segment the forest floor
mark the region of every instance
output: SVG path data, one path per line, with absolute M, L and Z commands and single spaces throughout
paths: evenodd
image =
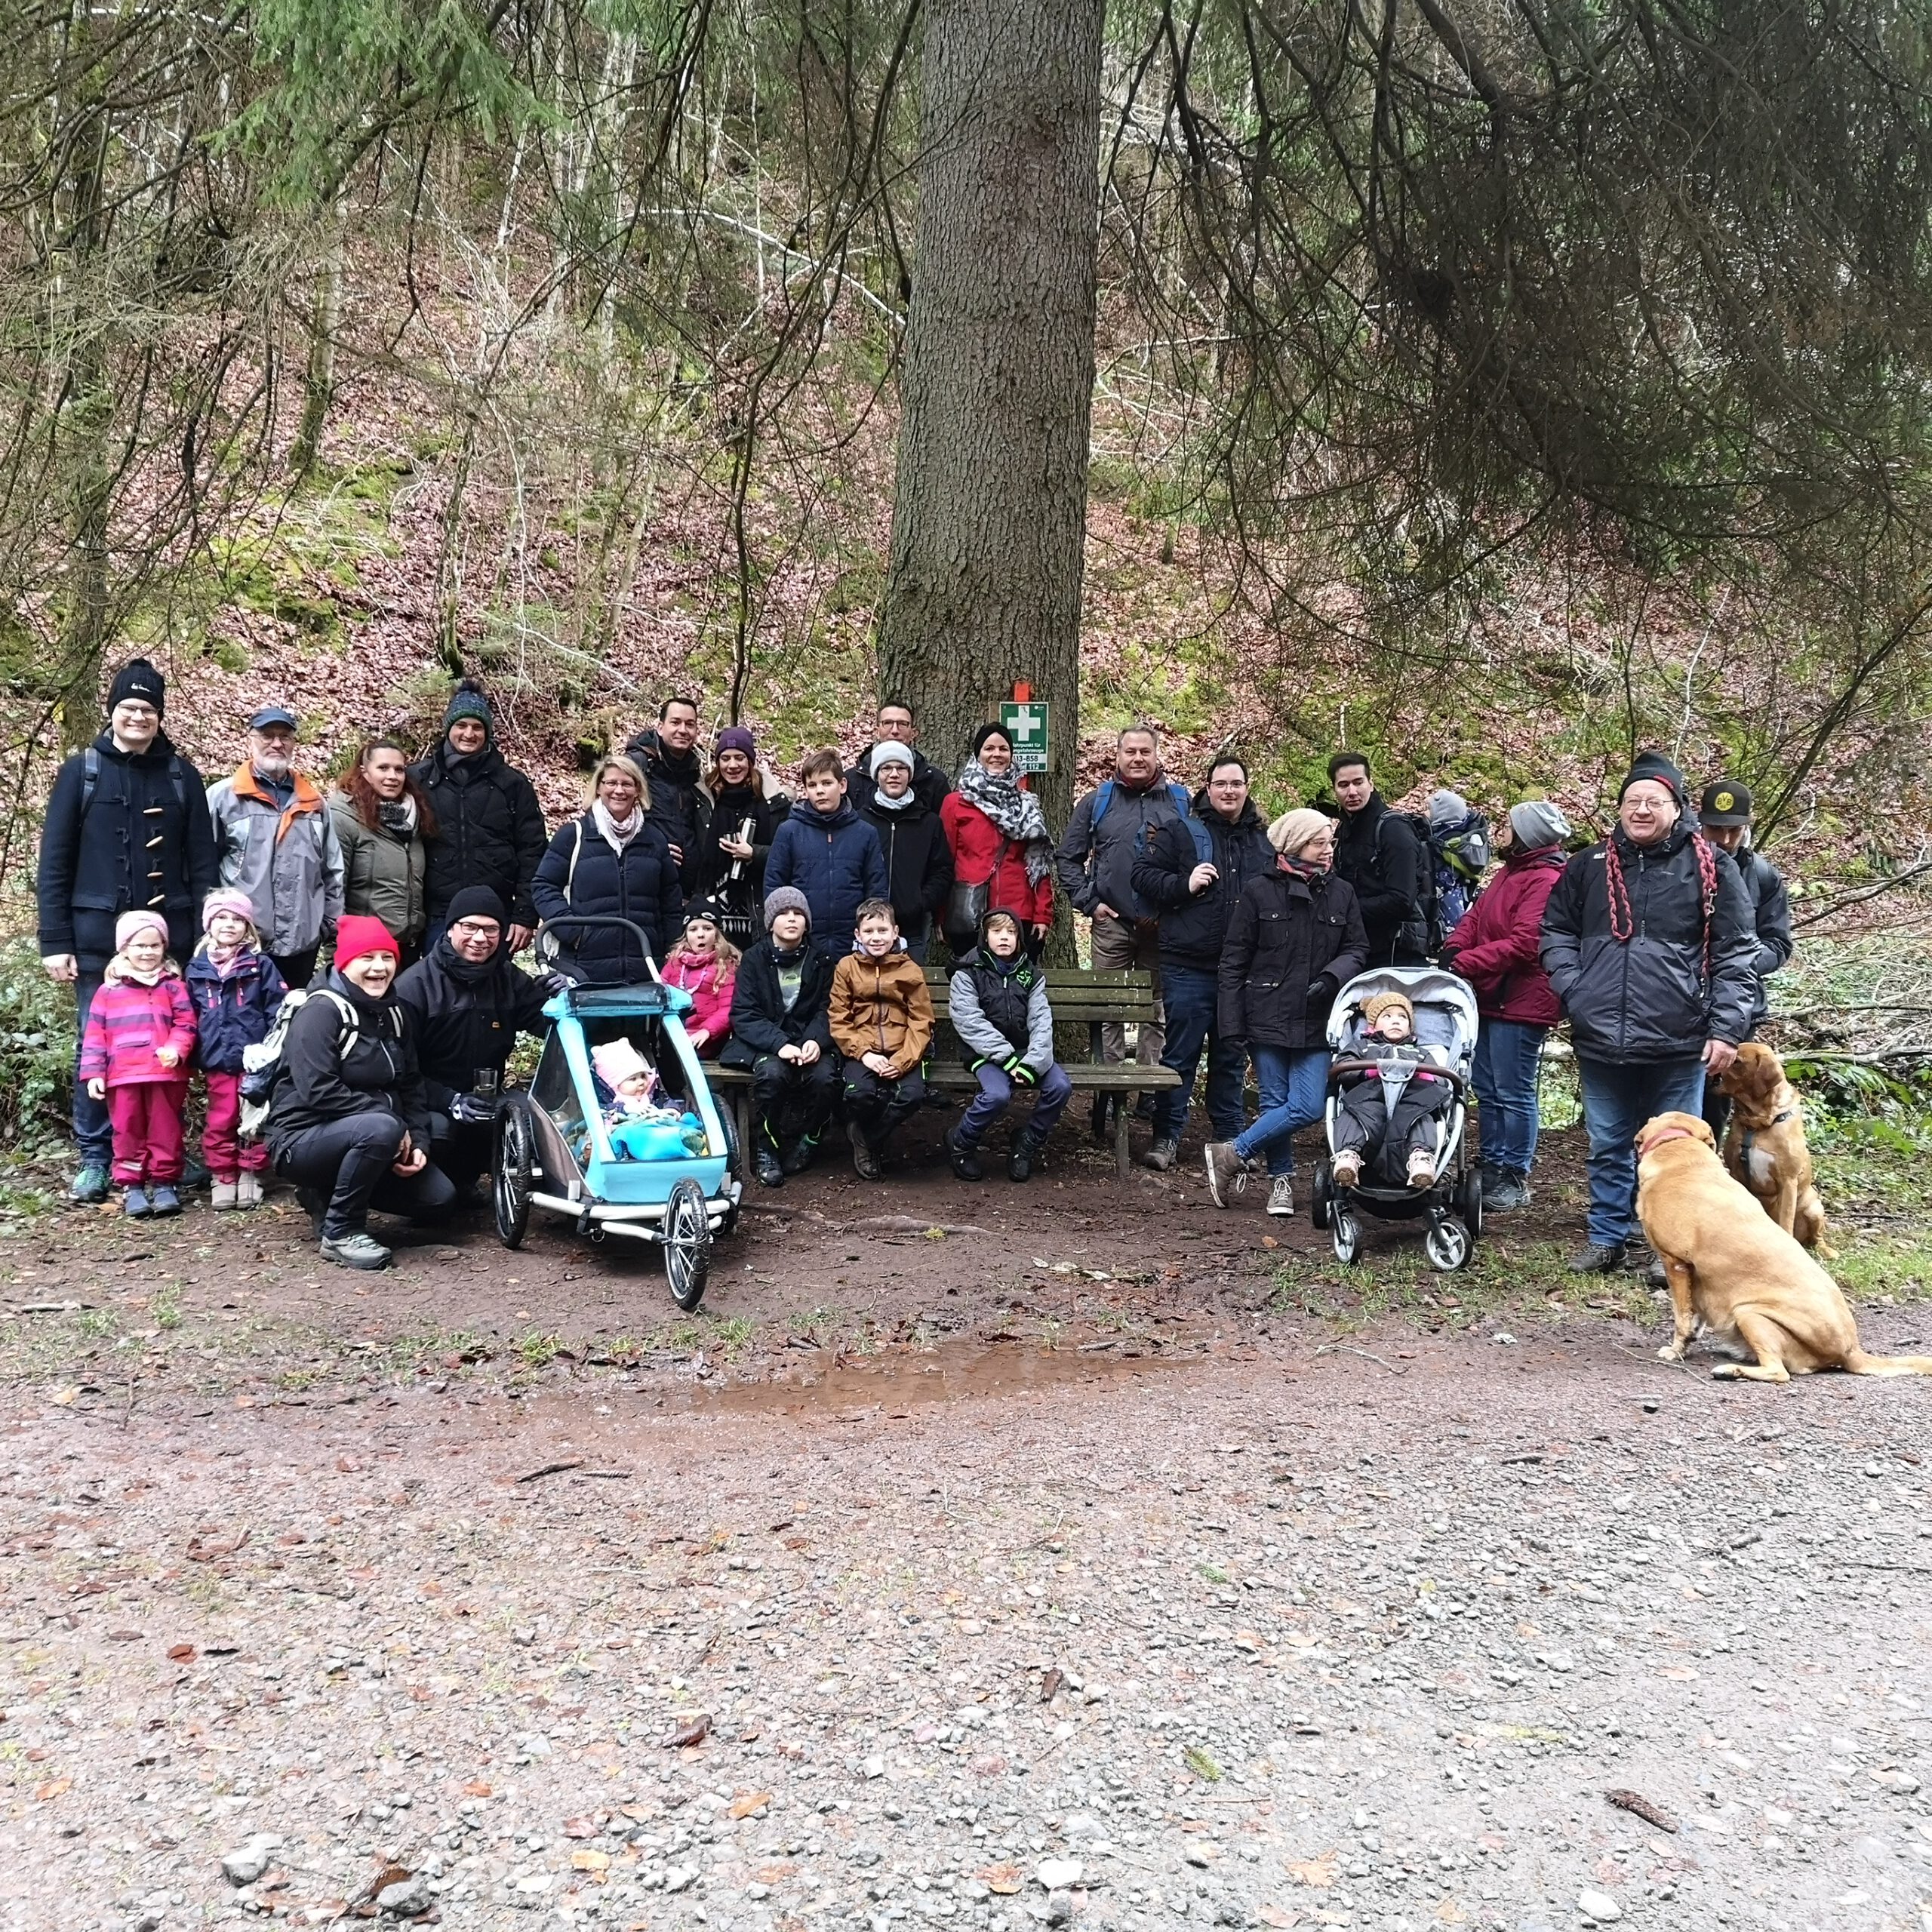
M 392 1274 L 372 1281 L 321 1266 L 288 1195 L 258 1214 L 133 1226 L 108 1212 L 32 1215 L 0 1230 L 0 1792 L 14 1853 L 0 1871 L 0 1924 L 37 1930 L 375 1918 L 378 1897 L 450 1926 L 810 1928 L 913 1924 L 1404 1927 L 1932 1927 L 1931 1385 L 1828 1378 L 1766 1389 L 1655 1360 L 1662 1318 L 1636 1276 L 1575 1283 L 1559 1270 L 1580 1217 L 1577 1137 L 1552 1136 L 1533 1210 L 1495 1223 L 1469 1271 L 1434 1275 L 1411 1235 L 1380 1232 L 1346 1275 L 1308 1222 L 1208 1204 L 1195 1149 L 1174 1174 L 1130 1178 L 1073 1138 L 1032 1186 L 957 1184 L 924 1155 L 870 1187 L 832 1164 L 752 1203 L 697 1315 L 678 1315 L 648 1256 L 586 1247 L 549 1223 L 509 1255 L 481 1220 L 405 1244 Z M 1869 1346 L 1932 1347 L 1916 1226 L 1881 1214 L 1843 1237 Z M 1605 1800 L 1634 1790 L 1661 1823 Z

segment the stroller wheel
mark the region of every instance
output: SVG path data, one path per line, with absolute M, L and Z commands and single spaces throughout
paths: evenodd
M 679 1308 L 688 1312 L 697 1307 L 707 1281 L 711 1260 L 712 1238 L 705 1196 L 696 1181 L 685 1178 L 675 1183 L 666 1204 L 662 1235 L 666 1273 L 673 1300 Z
M 1469 1230 L 1461 1220 L 1453 1216 L 1446 1216 L 1432 1223 L 1425 1238 L 1426 1251 L 1432 1264 L 1440 1271 L 1453 1272 L 1465 1266 L 1473 1247 Z
M 1333 1204 L 1328 1212 L 1333 1247 L 1337 1260 L 1344 1266 L 1352 1266 L 1358 1255 L 1360 1246 L 1360 1228 L 1356 1216 L 1345 1207 Z
M 495 1140 L 492 1200 L 494 1222 L 499 1239 L 504 1246 L 514 1251 L 521 1244 L 528 1223 L 534 1165 L 534 1133 L 529 1102 L 521 1094 L 512 1094 L 500 1101 L 494 1123 Z
M 1318 1229 L 1329 1227 L 1334 1197 L 1332 1164 L 1325 1155 L 1316 1164 L 1312 1184 L 1311 1216 L 1314 1224 Z
M 1457 1213 L 1465 1223 L 1472 1239 L 1481 1237 L 1483 1225 L 1482 1188 L 1480 1170 L 1472 1166 L 1453 1188 L 1452 1199 Z

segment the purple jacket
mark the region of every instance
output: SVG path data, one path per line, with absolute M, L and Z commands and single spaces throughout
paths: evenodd
M 186 1080 L 197 1037 L 196 1017 L 184 981 L 177 973 L 169 973 L 150 987 L 134 980 L 109 978 L 92 998 L 78 1072 L 82 1081 L 104 1077 L 109 1087 Z M 174 1067 L 164 1065 L 155 1057 L 158 1048 L 173 1046 L 178 1057 Z

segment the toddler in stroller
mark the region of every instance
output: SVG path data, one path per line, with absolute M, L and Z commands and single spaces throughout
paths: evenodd
M 1452 1084 L 1429 1069 L 1447 1068 L 1450 1057 L 1443 1046 L 1424 1047 L 1414 1044 L 1415 1015 L 1412 1003 L 1404 992 L 1392 989 L 1371 995 L 1361 1009 L 1367 1033 L 1358 1057 L 1377 1063 L 1344 1088 L 1340 1097 L 1331 1134 L 1334 1182 L 1351 1189 L 1359 1183 L 1365 1162 L 1380 1165 L 1386 1177 L 1401 1174 L 1411 1188 L 1427 1189 L 1434 1184 L 1437 1159 L 1454 1096 Z

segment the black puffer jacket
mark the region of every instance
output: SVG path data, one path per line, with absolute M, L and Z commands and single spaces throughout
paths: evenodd
M 1321 1047 L 1335 992 L 1367 962 L 1367 942 L 1358 902 L 1349 884 L 1330 872 L 1311 876 L 1279 870 L 1251 882 L 1230 920 L 1219 971 L 1218 1024 L 1223 1037 L 1293 1051 Z
M 695 749 L 680 754 L 665 747 L 656 728 L 648 728 L 638 732 L 626 744 L 626 754 L 644 771 L 650 792 L 649 817 L 682 855 L 679 866 L 681 888 L 692 897 L 702 888 L 706 873 L 714 801 L 703 783 L 701 759 Z
M 503 947 L 479 967 L 458 956 L 447 936 L 423 959 L 399 976 L 395 996 L 409 1011 L 419 1063 L 431 1108 L 446 1112 L 454 1095 L 474 1090 L 477 1071 L 489 1068 L 500 1078 L 518 1032 L 540 1033 L 546 1025 L 542 1011 L 546 996 L 540 981 L 517 967 Z
M 783 1004 L 775 949 L 769 938 L 756 943 L 743 954 L 736 977 L 731 1011 L 731 1038 L 720 1059 L 724 1065 L 748 1068 L 758 1057 L 776 1054 L 786 1046 L 816 1041 L 824 1056 L 833 1055 L 829 1014 L 829 996 L 837 961 L 829 952 L 812 947 L 808 936 L 803 946 L 799 992 L 789 1011 Z
M 1424 962 L 1428 937 L 1421 912 L 1422 869 L 1429 861 L 1407 820 L 1389 808 L 1376 791 L 1359 812 L 1343 815 L 1337 826 L 1334 870 L 1355 894 L 1368 941 L 1370 965 Z
M 703 891 L 740 906 L 755 907 L 761 904 L 764 871 L 774 828 L 789 813 L 790 801 L 780 794 L 771 798 L 749 783 L 705 791 L 710 805 L 710 817 L 700 869 Z M 720 848 L 718 839 L 736 835 L 746 819 L 752 821 L 752 858 L 745 863 L 745 873 L 735 884 L 729 880 L 732 869 L 739 862 Z
M 373 1109 L 399 1117 L 416 1141 L 426 1149 L 430 1135 L 430 1113 L 409 1015 L 393 988 L 381 1001 L 373 1001 L 337 973 L 320 976 L 290 1024 L 266 1127 L 266 1143 L 278 1159 L 292 1138 L 311 1128 Z M 356 1038 L 345 1057 L 340 1048 L 348 1028 L 336 998 L 347 1000 L 357 1014 Z
M 683 902 L 678 869 L 661 829 L 649 820 L 620 851 L 605 838 L 590 812 L 560 827 L 537 869 L 532 890 L 537 913 L 547 923 L 568 915 L 616 916 L 630 921 L 650 937 L 654 958 L 663 960 L 675 947 L 681 934 Z M 634 938 L 620 928 L 586 929 L 566 928 L 558 934 L 560 968 L 572 976 L 601 984 L 638 984 L 650 977 Z
M 38 880 L 39 949 L 43 957 L 72 953 L 83 971 L 99 973 L 115 952 L 115 929 L 118 915 L 130 909 L 153 909 L 168 922 L 171 951 L 179 961 L 189 958 L 199 936 L 202 898 L 217 883 L 218 859 L 202 777 L 160 731 L 145 752 L 131 755 L 117 748 L 110 734 L 104 731 L 87 751 L 73 753 L 62 764 L 51 789 L 42 831 Z
M 1752 964 L 1755 986 L 1752 1015 L 1752 1029 L 1762 1023 L 1770 1008 L 1767 979 L 1789 962 L 1794 949 L 1789 899 L 1781 875 L 1774 864 L 1747 845 L 1734 859 L 1753 906 L 1753 928 L 1756 944 Z
M 1696 1057 L 1712 1037 L 1739 1044 L 1749 1037 L 1758 982 L 1752 966 L 1758 952 L 1749 897 L 1734 863 L 1681 823 L 1656 847 L 1636 847 L 1619 826 L 1610 840 L 1571 857 L 1545 909 L 1540 956 L 1571 1025 L 1573 1044 L 1580 1056 L 1614 1063 L 1642 1063 Z M 1607 854 L 1614 846 L 1629 902 L 1629 932 L 1621 940 L 1612 931 Z
M 1160 952 L 1164 961 L 1210 972 L 1218 969 L 1233 911 L 1252 881 L 1272 872 L 1277 857 L 1267 840 L 1265 826 L 1251 798 L 1232 823 L 1211 808 L 1204 788 L 1195 795 L 1189 820 L 1206 829 L 1219 878 L 1202 894 L 1190 894 L 1187 883 L 1200 859 L 1190 823 L 1176 821 L 1149 826 L 1146 845 L 1131 869 L 1134 892 L 1158 915 Z
M 912 801 L 898 811 L 883 810 L 874 802 L 875 789 L 869 783 L 858 815 L 874 828 L 885 857 L 889 883 L 888 892 L 902 934 L 911 940 L 927 931 L 946 906 L 954 879 L 954 860 L 941 818 L 911 794 Z
M 427 842 L 425 900 L 430 926 L 444 924 L 447 908 L 457 891 L 472 886 L 488 887 L 509 907 L 512 924 L 531 926 L 537 921 L 531 886 L 548 838 L 547 824 L 534 788 L 526 776 L 509 764 L 491 742 L 478 754 L 456 755 L 446 738 L 411 770 L 430 800 L 438 835 Z

